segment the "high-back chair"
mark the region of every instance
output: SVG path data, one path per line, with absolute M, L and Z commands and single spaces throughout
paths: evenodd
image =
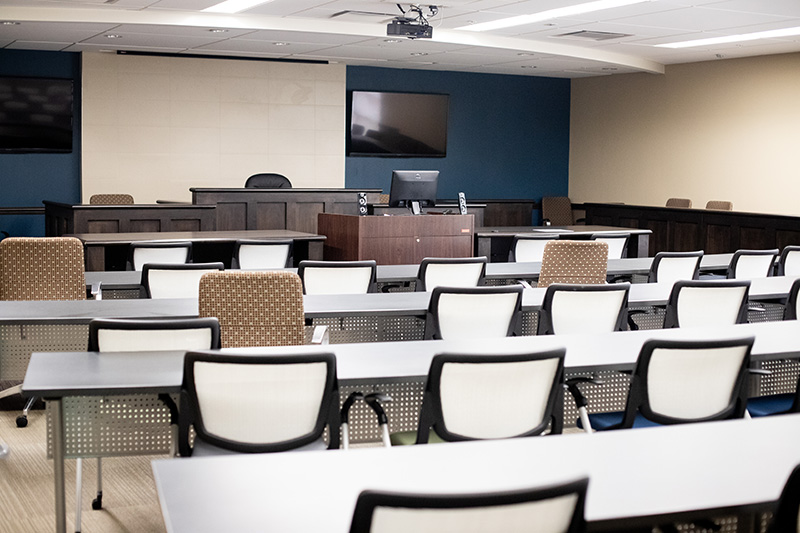
M 571 200 L 567 197 L 562 196 L 560 197 L 543 197 L 541 203 L 543 221 L 545 225 L 562 226 L 573 225 L 583 220 L 576 220 L 573 213 Z
M 778 501 L 778 505 L 768 529 L 768 533 L 798 533 L 800 530 L 800 464 L 793 469 L 788 478 Z
M 199 316 L 219 318 L 222 347 L 270 346 L 304 345 L 304 313 L 302 284 L 298 275 L 287 271 L 223 271 L 207 273 L 200 279 Z
M 565 350 L 560 348 L 543 352 L 508 355 L 438 354 L 433 358 L 426 382 L 417 431 L 394 433 L 390 438 L 392 445 L 421 444 L 434 442 L 521 437 L 540 435 L 549 427 L 551 433 L 561 433 L 563 420 L 563 365 Z
M 252 270 L 292 267 L 293 257 L 293 240 L 236 240 L 232 261 L 232 269 Z
M 588 478 L 545 487 L 518 490 L 507 492 L 483 492 L 472 494 L 419 494 L 370 491 L 362 491 L 357 500 L 349 533 L 399 533 L 411 531 L 443 531 L 473 533 L 520 533 L 534 531 L 552 533 L 579 533 L 586 530 L 584 511 Z
M 519 335 L 521 326 L 521 307 L 523 288 L 520 284 L 507 286 L 462 288 L 437 287 L 432 291 L 427 312 L 424 335 L 424 339 L 452 339 L 493 338 Z
M 547 243 L 545 247 L 540 274 L 537 287 L 547 287 L 553 283 L 586 284 L 605 284 L 608 265 L 608 244 L 600 241 L 554 240 Z
M 627 329 L 627 306 L 630 283 L 617 283 L 619 284 L 593 285 L 552 284 L 546 290 L 537 325 L 537 334 L 581 334 L 604 333 L 616 331 L 623 331 Z
M 800 309 L 798 309 L 798 304 L 800 304 L 800 298 L 797 297 L 800 292 L 800 279 L 794 281 L 789 291 L 784 310 L 784 320 L 796 320 L 800 315 Z
M 602 430 L 712 421 L 744 417 L 747 403 L 747 380 L 753 337 L 740 339 L 667 341 L 663 340 L 650 340 L 644 343 L 634 371 L 624 412 L 589 414 L 591 427 L 585 430 Z
M 746 280 L 690 280 L 675 282 L 668 301 L 665 314 L 664 328 L 687 327 L 703 327 L 747 323 L 747 306 L 750 282 Z
M 314 261 L 304 260 L 299 263 L 298 272 L 303 285 L 304 294 L 362 294 L 376 291 L 376 264 L 375 260 L 361 261 Z
M 128 194 L 95 194 L 90 197 L 89 202 L 90 205 L 134 205 L 134 199 L 132 195 Z
M 200 280 L 203 275 L 209 272 L 220 271 L 224 270 L 224 265 L 220 262 L 210 263 L 164 264 L 154 263 L 145 263 L 142 272 L 142 284 L 146 297 L 154 299 L 169 298 L 198 298 Z
M 768 277 L 773 275 L 775 262 L 779 252 L 778 248 L 768 250 L 738 250 L 734 253 L 728 268 L 727 275 L 727 279 L 750 279 Z
M 88 351 L 96 352 L 182 351 L 216 349 L 220 347 L 219 324 L 216 318 L 195 318 L 191 319 L 150 319 L 144 320 L 122 319 L 93 319 L 89 324 L 89 336 Z M 177 452 L 177 439 L 178 409 L 169 394 L 159 394 L 158 398 L 170 412 L 170 423 L 173 428 L 172 443 L 172 456 Z M 97 497 L 92 503 L 92 508 L 97 510 L 102 508 L 102 458 L 97 458 Z M 76 531 L 80 531 L 81 515 L 81 475 L 76 475 L 77 497 L 76 504 Z M 82 466 L 82 459 L 78 458 L 76 468 L 79 473 Z
M 730 201 L 711 200 L 706 203 L 705 209 L 712 210 L 717 210 L 732 211 L 733 207 L 733 203 Z
M 515 235 L 511 249 L 509 253 L 509 262 L 541 262 L 543 255 L 545 246 L 548 241 L 558 239 L 559 235 L 555 234 L 539 233 L 541 234 L 521 234 Z
M 486 265 L 488 261 L 486 257 L 455 258 L 423 258 L 419 268 L 415 288 L 417 292 L 429 292 L 438 286 L 455 287 L 475 287 L 483 285 L 484 281 Z
M 781 276 L 800 276 L 800 246 L 795 245 L 785 246 L 782 251 L 778 263 L 777 274 Z
M 161 242 L 149 241 L 140 241 L 130 243 L 127 265 L 127 270 L 141 271 L 146 263 L 173 264 L 183 264 L 191 262 L 192 246 L 192 241 Z
M 292 188 L 290 180 L 286 177 L 280 174 L 274 173 L 259 173 L 250 176 L 245 183 L 245 188 L 265 188 L 269 189 L 282 188 Z
M 683 280 L 696 280 L 699 276 L 699 267 L 704 253 L 701 249 L 700 251 L 680 252 L 657 252 L 654 258 L 648 276 L 648 283 L 672 283 Z
M 215 353 L 190 352 L 185 356 L 180 415 L 179 448 L 182 456 L 198 456 L 231 453 L 263 453 L 302 449 L 339 448 L 339 398 L 335 356 L 330 353 L 312 353 L 285 355 L 231 355 Z M 193 447 L 189 441 L 191 426 L 195 432 Z M 322 437 L 327 426 L 329 439 L 327 446 Z
M 629 233 L 607 233 L 603 234 L 595 234 L 591 235 L 591 240 L 608 243 L 608 259 L 618 259 L 627 257 L 627 247 L 630 236 Z
M 666 207 L 687 208 L 692 208 L 692 203 L 691 199 L 681 198 L 669 198 L 666 203 Z
M 9 237 L 0 241 L 0 300 L 32 301 L 37 300 L 86 300 L 86 289 L 84 273 L 84 247 L 79 239 L 66 237 L 32 238 L 26 237 Z M 27 416 L 36 399 L 32 397 L 27 400 L 22 413 L 16 421 L 18 427 L 27 426 Z M 21 392 L 21 384 L 0 391 L 0 398 L 10 396 Z

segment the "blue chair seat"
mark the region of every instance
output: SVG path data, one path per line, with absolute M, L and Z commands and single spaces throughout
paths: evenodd
M 747 410 L 753 418 L 786 413 L 791 409 L 794 399 L 794 394 L 781 394 L 751 398 L 748 399 L 747 406 Z
M 625 413 L 621 411 L 619 412 L 589 414 L 590 423 L 593 430 L 600 431 L 606 430 L 614 426 L 621 424 Z M 637 414 L 632 428 L 655 427 L 660 425 L 647 419 L 641 415 Z M 578 419 L 578 427 L 583 429 L 582 423 Z

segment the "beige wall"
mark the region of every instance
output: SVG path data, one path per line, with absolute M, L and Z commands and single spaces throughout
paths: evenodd
M 134 56 L 99 53 L 83 53 L 83 113 L 82 190 L 84 202 L 95 193 L 130 193 L 138 203 L 152 203 L 159 199 L 190 201 L 189 187 L 242 187 L 247 177 L 258 172 L 275 172 L 287 175 L 295 187 L 344 187 L 345 66 L 214 59 Z
M 800 53 L 668 66 L 665 75 L 635 74 L 572 80 L 571 88 L 571 124 L 569 193 L 574 202 L 613 201 L 645 205 L 663 205 L 670 196 L 692 198 L 694 207 L 703 207 L 709 199 L 732 200 L 735 210 L 800 215 Z

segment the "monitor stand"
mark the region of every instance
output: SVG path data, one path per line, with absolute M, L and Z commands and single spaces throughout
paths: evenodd
M 411 201 L 410 203 L 410 207 L 412 214 L 417 215 L 421 214 L 421 210 L 420 203 L 419 201 Z

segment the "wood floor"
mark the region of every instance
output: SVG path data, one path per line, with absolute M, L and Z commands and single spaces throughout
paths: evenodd
M 0 411 L 0 438 L 10 445 L 11 451 L 7 458 L 0 460 L 0 533 L 27 533 L 52 532 L 55 526 L 54 509 L 54 487 L 52 461 L 46 458 L 46 427 L 44 411 L 32 411 L 28 427 L 20 429 L 15 426 L 16 411 Z M 96 490 L 96 460 L 85 460 L 83 470 L 82 533 L 166 533 L 150 466 L 151 457 L 109 458 L 103 460 L 104 508 L 94 512 L 90 506 Z M 67 531 L 74 531 L 75 461 L 70 459 L 66 463 L 67 495 Z

